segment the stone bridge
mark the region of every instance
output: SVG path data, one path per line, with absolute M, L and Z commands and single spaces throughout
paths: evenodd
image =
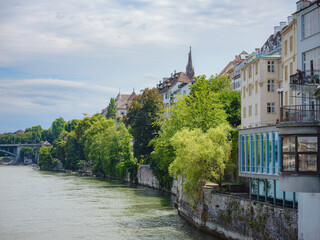
M 12 164 L 16 164 L 20 159 L 20 153 L 22 148 L 25 147 L 30 147 L 34 149 L 40 148 L 38 147 L 41 145 L 37 144 L 0 144 L 0 152 L 2 152 L 10 155 L 15 157 L 14 162 L 13 160 Z

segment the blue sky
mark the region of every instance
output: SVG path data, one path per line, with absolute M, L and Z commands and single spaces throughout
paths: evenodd
M 43 1 L 33 0 L 0 0 L 0 132 L 9 132 L 40 124 L 45 128 L 49 127 L 53 120 L 61 116 L 66 120 L 82 118 L 82 113 L 97 113 L 107 105 L 111 97 L 115 97 L 119 90 L 123 93 L 130 93 L 134 87 L 137 92 L 146 87 L 153 87 L 164 77 L 168 76 L 174 71 L 185 71 L 189 46 L 192 46 L 193 62 L 196 75 L 204 74 L 208 76 L 218 73 L 237 54 L 244 50 L 250 53 L 257 47 L 261 47 L 269 35 L 273 33 L 273 27 L 283 21 L 295 11 L 295 0 L 270 0 L 266 3 L 259 0 L 178 0 L 174 1 L 164 0 L 71 0 L 58 1 L 50 0 Z

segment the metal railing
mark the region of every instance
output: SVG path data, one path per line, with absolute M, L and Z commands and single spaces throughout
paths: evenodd
M 316 104 L 312 105 L 295 105 L 281 108 L 281 122 L 296 122 L 305 123 L 303 122 L 309 123 L 320 122 L 320 105 L 314 105 Z
M 290 76 L 290 84 L 320 84 L 320 79 L 319 81 L 320 75 L 320 70 L 306 70 L 308 71 L 299 72 Z

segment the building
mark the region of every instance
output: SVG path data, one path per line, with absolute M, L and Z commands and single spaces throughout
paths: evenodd
M 298 213 L 298 235 L 299 239 L 319 239 L 318 232 L 320 220 L 320 150 L 319 146 L 320 136 L 320 106 L 319 95 L 316 96 L 319 91 L 320 85 L 319 79 L 320 77 L 320 1 L 303 1 L 301 0 L 297 2 L 296 22 L 297 30 L 297 73 L 290 73 L 289 85 L 293 100 L 290 106 L 286 106 L 282 107 L 282 122 L 277 126 L 281 143 L 281 156 L 282 162 L 279 176 L 280 190 L 298 192 L 298 200 L 299 204 Z
M 186 73 L 182 72 L 178 72 L 177 74 L 174 70 L 174 73 L 168 78 L 163 78 L 163 82 L 161 80 L 157 86 L 159 92 L 163 97 L 163 102 L 166 106 L 171 104 L 179 98 L 179 96 L 186 95 L 188 95 L 190 92 L 189 86 L 195 83 L 194 74 L 194 69 L 192 63 L 191 48 L 190 46 L 190 51 L 188 55 L 188 62 L 186 68 Z
M 282 23 L 274 28 L 274 33 L 267 40 L 261 48 L 257 49 L 249 55 L 242 65 L 240 77 L 241 79 L 241 128 L 239 131 L 239 176 L 245 177 L 250 179 L 250 198 L 283 206 L 296 208 L 298 204 L 296 191 L 280 191 L 279 174 L 281 170 L 281 140 L 279 136 L 279 131 L 277 127 L 281 116 L 281 110 L 280 106 L 282 95 L 279 93 L 284 86 L 283 73 L 282 68 L 283 64 L 281 54 L 283 54 L 282 34 L 285 29 L 287 24 Z M 288 29 L 286 35 L 290 39 L 291 30 Z M 290 64 L 287 55 L 285 64 Z M 285 83 L 289 86 L 289 80 Z M 291 22 L 287 23 L 290 27 Z
M 128 108 L 130 107 L 131 103 L 136 97 L 137 96 L 133 89 L 133 92 L 130 94 L 121 94 L 119 91 L 119 93 L 115 99 L 115 101 L 117 108 L 117 117 L 122 117 L 126 115 L 127 113 Z M 106 116 L 108 109 L 108 107 L 107 107 L 103 109 L 101 113 L 102 115 Z
M 232 89 L 241 91 L 240 84 L 240 69 L 235 67 L 245 60 L 248 55 L 249 54 L 245 51 L 243 51 L 238 55 L 236 55 L 234 60 L 230 61 L 224 69 L 220 72 L 218 76 L 220 77 L 223 76 L 227 76 L 231 79 L 232 79 L 231 85 Z
M 320 59 L 320 1 L 307 1 L 299 0 L 297 4 L 297 12 L 288 18 L 288 25 L 279 29 L 280 35 L 276 33 L 268 39 L 255 58 L 248 58 L 245 65 L 241 70 L 241 79 L 242 95 L 242 128 L 239 132 L 239 176 L 250 178 L 250 198 L 259 200 L 289 207 L 298 208 L 298 231 L 299 239 L 318 239 L 318 230 L 320 219 L 320 105 L 319 97 L 320 87 L 319 79 Z M 257 115 L 271 113 L 271 117 L 261 116 L 256 118 L 252 116 L 255 112 L 253 106 L 258 103 Z M 258 81 L 258 88 L 255 88 L 255 81 Z M 268 118 L 269 122 L 262 122 Z M 260 71 L 267 69 L 265 73 Z M 256 68 L 258 72 L 255 77 Z

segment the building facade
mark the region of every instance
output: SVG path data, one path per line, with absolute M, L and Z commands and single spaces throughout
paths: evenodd
M 190 46 L 190 51 L 188 55 L 188 62 L 186 68 L 186 73 L 182 72 L 177 72 L 179 73 L 174 72 L 169 78 L 163 78 L 163 81 L 160 81 L 157 85 L 159 92 L 163 97 L 163 101 L 164 105 L 168 106 L 174 103 L 177 99 L 183 95 L 187 95 L 191 92 L 189 86 L 195 83 L 194 74 L 194 69 L 192 63 L 191 47 Z

